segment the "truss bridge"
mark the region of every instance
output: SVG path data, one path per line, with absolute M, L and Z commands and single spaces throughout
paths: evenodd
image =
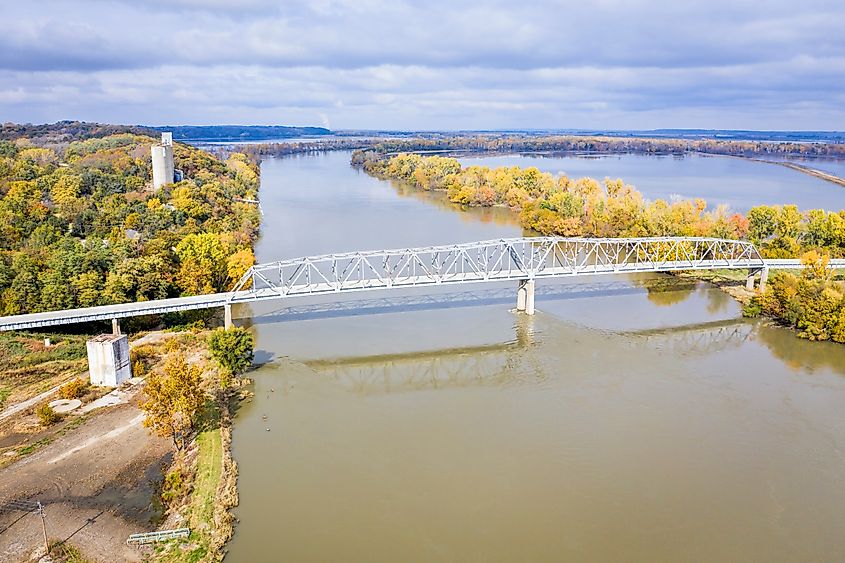
M 747 286 L 753 289 L 757 275 L 763 288 L 770 268 L 793 269 L 802 267 L 799 260 L 764 260 L 751 242 L 711 238 L 677 237 L 640 238 L 594 238 L 526 237 L 427 247 L 340 253 L 291 259 L 251 266 L 231 292 L 0 317 L 0 330 L 17 330 L 93 321 L 112 320 L 115 332 L 119 331 L 119 318 L 216 307 L 224 307 L 227 327 L 232 325 L 232 305 L 259 301 L 399 288 L 421 288 L 443 285 L 509 281 L 517 282 L 517 310 L 534 314 L 534 281 L 563 277 L 650 272 L 731 269 L 748 270 Z M 831 267 L 845 268 L 845 260 L 832 260 Z

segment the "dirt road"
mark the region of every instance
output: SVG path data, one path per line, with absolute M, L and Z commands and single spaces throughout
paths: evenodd
M 98 561 L 140 561 L 140 553 L 124 544 L 129 534 L 153 530 L 156 512 L 151 502 L 155 480 L 160 480 L 162 464 L 169 459 L 170 441 L 151 436 L 143 424 L 136 397 L 127 404 L 116 406 L 92 417 L 81 426 L 29 456 L 0 470 L 0 505 L 12 500 L 38 500 L 45 504 L 48 534 L 51 540 L 63 540 L 79 548 L 86 557 Z M 0 512 L 0 561 L 28 561 L 44 542 L 38 515 L 17 512 Z

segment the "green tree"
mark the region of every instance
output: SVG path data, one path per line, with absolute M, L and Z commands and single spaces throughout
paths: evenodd
M 763 205 L 754 207 L 750 209 L 748 214 L 749 228 L 749 235 L 752 241 L 756 243 L 766 240 L 774 235 L 776 226 L 778 213 L 776 209 L 772 207 Z
M 252 334 L 241 326 L 228 329 L 218 329 L 212 332 L 208 338 L 209 351 L 225 373 L 229 375 L 239 375 L 251 367 L 254 356 L 254 339 Z
M 185 295 L 194 295 L 224 290 L 228 277 L 227 262 L 229 254 L 219 234 L 213 233 L 188 234 L 176 247 L 176 253 L 180 262 L 180 269 L 177 275 L 177 282 Z

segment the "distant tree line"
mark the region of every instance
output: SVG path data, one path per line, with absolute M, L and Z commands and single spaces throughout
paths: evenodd
M 258 160 L 264 157 L 341 150 L 367 150 L 384 156 L 407 152 L 430 153 L 438 152 L 447 153 L 467 152 L 474 153 L 517 153 L 521 152 L 639 154 L 683 154 L 693 152 L 720 155 L 751 157 L 830 157 L 845 158 L 845 143 L 818 143 L 697 139 L 652 138 L 566 135 L 509 135 L 498 134 L 492 135 L 442 134 L 422 137 L 386 139 L 382 138 L 336 138 L 307 141 L 251 144 L 237 149 Z
M 151 128 L 140 126 L 131 126 L 72 121 L 62 121 L 52 124 L 28 124 L 6 123 L 0 124 L 0 140 L 14 141 L 25 137 L 30 142 L 41 146 L 66 144 L 75 141 L 124 133 L 131 133 L 141 135 L 156 135 L 156 131 Z
M 254 262 L 252 246 L 259 229 L 259 212 L 255 206 L 235 199 L 257 197 L 258 171 L 255 163 L 242 154 L 233 154 L 224 162 L 198 149 L 180 144 L 174 145 L 175 166 L 185 173 L 185 181 L 167 185 L 156 192 L 151 190 L 150 147 L 156 139 L 131 132 L 68 142 L 62 149 L 24 137 L 0 142 L 0 314 L 7 315 L 144 300 L 227 290 Z
M 253 140 L 257 141 L 276 138 L 287 138 L 305 136 L 331 135 L 332 131 L 322 127 L 259 126 L 220 125 L 200 126 L 175 125 L 171 126 L 154 127 L 158 131 L 172 132 L 174 140 L 205 140 L 234 141 Z

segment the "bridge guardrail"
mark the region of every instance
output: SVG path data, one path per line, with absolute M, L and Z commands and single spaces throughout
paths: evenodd
M 142 545 L 179 538 L 188 538 L 190 535 L 190 528 L 177 528 L 179 529 L 157 531 L 153 532 L 133 534 L 126 540 L 127 545 Z

